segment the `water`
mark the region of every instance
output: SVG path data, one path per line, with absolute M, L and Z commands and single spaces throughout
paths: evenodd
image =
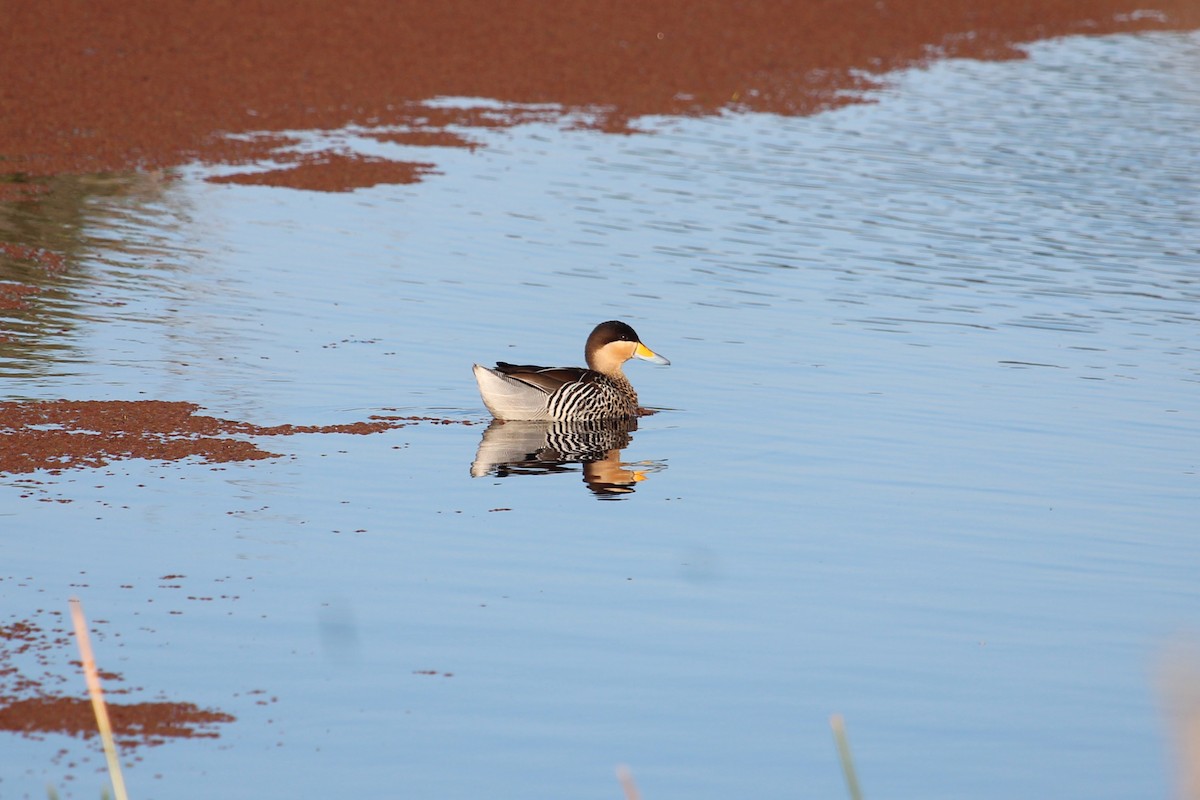
M 845 796 L 827 718 L 844 713 L 866 793 L 891 797 L 1164 796 L 1171 771 L 1154 679 L 1165 646 L 1200 617 L 1197 386 L 1200 375 L 1200 36 L 1158 34 L 1042 42 L 1022 63 L 949 62 L 901 75 L 871 103 L 800 120 L 758 116 L 645 120 L 650 136 L 608 136 L 541 123 L 486 134 L 479 150 L 403 148 L 343 132 L 361 150 L 436 162 L 441 173 L 421 183 L 333 195 L 204 183 L 199 168 L 170 181 L 144 176 L 113 187 L 67 186 L 21 229 L 70 253 L 71 269 L 49 278 L 38 311 L 15 317 L 0 363 L 8 397 L 191 400 L 213 415 L 263 424 L 334 424 L 385 412 L 487 422 L 469 371 L 473 361 L 580 362 L 583 337 L 601 319 L 626 319 L 672 367 L 628 366 L 649 416 L 618 459 L 646 477 L 612 502 L 597 501 L 578 466 L 545 475 L 469 476 L 485 426 L 422 423 L 380 434 L 272 437 L 262 445 L 284 457 L 241 464 L 125 460 L 102 469 L 8 477 L 0 490 L 4 530 L 0 593 L 9 617 L 43 621 L 77 594 L 98 623 L 100 664 L 121 673 L 128 703 L 163 697 L 235 714 L 218 736 L 136 749 L 127 779 L 137 797 L 336 795 L 618 797 L 614 765 L 630 763 L 646 798 Z M 40 797 L 51 780 L 73 796 L 95 797 L 103 780 L 95 741 L 3 735 L 0 795 Z M 79 687 L 62 649 L 52 668 Z

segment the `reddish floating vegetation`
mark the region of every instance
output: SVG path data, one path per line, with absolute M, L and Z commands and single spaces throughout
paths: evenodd
M 48 272 L 62 273 L 66 266 L 65 257 L 60 253 L 44 248 L 8 242 L 0 242 L 0 254 L 15 261 L 23 261 L 36 264 Z
M 9 242 L 0 241 L 0 267 L 4 266 L 2 261 L 23 262 L 40 268 L 47 274 L 63 273 L 66 268 L 66 260 L 63 254 L 44 248 Z M 0 285 L 0 310 L 26 310 L 31 308 L 30 297 L 43 292 L 42 288 L 32 284 L 4 281 Z M 0 334 L 0 342 L 9 341 L 11 337 Z M 0 200 L 4 199 L 3 191 L 0 191 Z M 5 184 L 0 184 L 1 189 Z
M 162 702 L 123 703 L 110 700 L 107 704 L 115 740 L 125 748 L 160 745 L 171 739 L 188 738 L 217 738 L 216 724 L 235 722 L 235 716 L 222 712 L 202 709 L 192 703 Z M 0 696 L 0 730 L 31 736 L 55 733 L 87 738 L 96 735 L 96 718 L 90 701 L 86 698 L 42 697 L 8 701 Z
M 438 670 L 428 669 L 423 669 L 419 670 L 414 670 L 413 673 L 415 675 L 448 677 L 446 678 L 454 677 L 454 673 L 448 672 L 439 672 Z
M 2 282 L 0 286 L 0 309 L 28 309 L 31 305 L 26 298 L 42 291 L 39 287 L 25 284 Z M 7 338 L 0 334 L 0 342 Z
M 194 457 L 210 463 L 260 460 L 279 456 L 241 437 L 328 433 L 367 435 L 397 428 L 419 421 L 450 424 L 470 422 L 430 417 L 373 417 L 367 421 L 330 425 L 286 425 L 264 426 L 201 415 L 197 404 L 179 401 L 52 401 L 0 402 L 0 474 L 19 474 L 76 467 L 103 467 L 112 461 L 133 458 L 173 461 Z
M 46 669 L 55 654 L 60 656 L 74 648 L 73 640 L 61 629 L 47 630 L 32 620 L 16 620 L 0 626 L 0 731 L 35 737 L 60 734 L 86 738 L 96 735 L 96 720 L 90 700 L 64 695 L 61 690 L 67 679 Z M 160 745 L 169 740 L 183 738 L 218 738 L 217 725 L 234 722 L 236 718 L 228 713 L 199 707 L 188 702 L 113 702 L 111 690 L 107 704 L 115 738 L 125 748 Z M 17 660 L 36 662 L 38 677 L 23 673 L 15 664 Z M 105 682 L 120 682 L 120 675 L 103 673 Z
M 369 137 L 378 141 L 395 143 L 412 146 L 437 147 L 458 147 L 473 150 L 479 146 L 477 142 L 458 134 L 447 131 L 437 130 L 414 130 L 396 133 L 372 133 Z
M 248 133 L 338 129 L 351 125 L 425 130 L 453 125 L 519 123 L 530 113 L 486 109 L 468 116 L 424 104 L 437 97 L 475 97 L 559 109 L 567 115 L 591 115 L 593 128 L 624 133 L 644 115 L 710 114 L 725 108 L 801 115 L 851 101 L 845 91 L 863 88 L 871 75 L 945 56 L 1003 59 L 1019 57 L 1021 43 L 1070 34 L 1200 27 L 1200 3 L 1190 0 L 867 0 L 797 3 L 780 0 L 717 3 L 623 0 L 609 2 L 514 0 L 500 8 L 484 0 L 345 0 L 311 3 L 160 0 L 41 1 L 7 4 L 0 58 L 0 153 L 8 171 L 25 174 L 27 183 L 0 182 L 0 196 L 36 188 L 36 176 L 163 168 L 196 161 L 217 164 L 244 163 L 265 141 L 247 142 Z M 326 190 L 422 177 L 421 167 L 371 159 L 336 166 L 304 166 L 295 176 L 269 175 L 262 180 Z
M 471 420 L 416 415 L 404 416 L 374 415 L 370 418 L 373 420 L 397 422 L 407 423 L 412 422 L 426 422 L 443 425 L 465 425 L 469 426 L 477 423 Z
M 344 154 L 316 153 L 295 157 L 296 166 L 259 172 L 239 173 L 208 178 L 210 182 L 276 186 L 314 191 L 339 192 L 381 184 L 409 184 L 419 182 L 423 176 L 433 172 L 434 165 L 426 163 L 402 162 L 350 153 Z

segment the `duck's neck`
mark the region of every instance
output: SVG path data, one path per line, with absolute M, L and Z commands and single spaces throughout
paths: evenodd
M 625 380 L 622 368 L 625 361 L 630 357 L 629 353 L 620 351 L 614 343 L 595 350 L 590 350 L 585 354 L 588 367 L 615 380 Z

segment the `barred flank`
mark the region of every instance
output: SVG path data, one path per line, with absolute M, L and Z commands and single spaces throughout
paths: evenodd
M 636 395 L 627 381 L 624 386 L 606 378 L 600 378 L 596 380 L 567 383 L 550 395 L 547 401 L 548 416 L 553 419 L 586 421 L 625 416 L 636 416 L 637 410 Z

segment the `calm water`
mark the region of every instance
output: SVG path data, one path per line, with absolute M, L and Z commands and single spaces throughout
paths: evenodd
M 624 318 L 672 367 L 629 366 L 643 403 L 663 410 L 642 421 L 619 460 L 647 477 L 615 502 L 598 501 L 577 467 L 553 474 L 470 477 L 484 425 L 418 425 L 375 436 L 299 436 L 263 442 L 283 459 L 230 465 L 133 462 L 39 478 L 32 497 L 11 477 L 0 486 L 0 593 L 6 618 L 43 620 L 77 594 L 101 627 L 98 660 L 123 676 L 127 702 L 168 698 L 234 713 L 218 736 L 138 750 L 126 778 L 135 797 L 619 797 L 613 766 L 630 763 L 646 798 L 846 797 L 827 719 L 843 712 L 868 797 L 1164 797 L 1172 774 L 1154 679 L 1164 648 L 1200 622 L 1200 35 L 1070 39 L 1036 45 L 1028 62 L 953 62 L 898 76 L 875 103 L 799 120 L 760 116 L 646 121 L 653 135 L 617 137 L 536 124 L 504 132 L 469 132 L 488 146 L 473 151 L 400 148 L 341 132 L 363 151 L 436 161 L 442 173 L 422 184 L 333 195 L 202 183 L 199 169 L 176 181 L 62 188 L 66 200 L 15 223 L 65 241 L 73 266 L 0 354 L 0 386 L 7 397 L 193 400 L 214 415 L 264 424 L 351 422 L 384 411 L 486 421 L 469 365 L 497 360 L 579 363 L 584 336 L 598 320 Z M 47 781 L 74 797 L 98 797 L 103 760 L 94 741 L 6 736 L 0 749 L 0 797 L 44 797 Z M 75 682 L 66 648 L 50 670 Z

